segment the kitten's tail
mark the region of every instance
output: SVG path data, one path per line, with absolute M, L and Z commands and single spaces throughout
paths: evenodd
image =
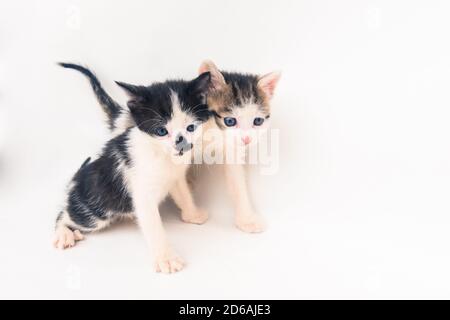
M 89 70 L 89 69 L 79 65 L 70 63 L 61 63 L 63 62 L 57 64 L 65 68 L 77 70 L 87 77 L 90 81 L 90 83 L 98 101 L 102 107 L 107 116 L 110 127 L 113 128 L 115 119 L 118 118 L 122 111 L 122 107 L 108 95 L 101 85 L 94 73 Z

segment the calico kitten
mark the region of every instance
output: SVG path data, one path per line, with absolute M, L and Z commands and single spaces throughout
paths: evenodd
M 278 71 L 261 76 L 250 74 L 233 73 L 220 71 L 212 61 L 207 60 L 202 63 L 199 69 L 199 73 L 210 72 L 211 76 L 211 86 L 207 98 L 208 105 L 214 114 L 214 119 L 204 126 L 212 127 L 211 123 L 233 137 L 244 147 L 257 142 L 257 138 L 269 127 L 271 107 L 270 103 L 281 75 Z M 253 209 L 247 189 L 244 166 L 236 163 L 227 163 L 224 168 L 229 191 L 232 197 L 235 209 L 235 223 L 238 228 L 246 232 L 262 232 L 265 226 L 262 217 Z M 240 147 L 238 143 L 235 147 Z
M 116 220 L 129 215 L 135 216 L 146 240 L 153 250 L 156 262 L 156 270 L 166 273 L 176 272 L 182 269 L 184 262 L 171 248 L 165 234 L 158 209 L 160 202 L 170 193 L 182 211 L 182 217 L 186 222 L 201 223 L 206 222 L 207 214 L 195 206 L 185 178 L 188 161 L 180 161 L 180 158 L 189 157 L 193 144 L 199 140 L 200 135 L 196 132 L 210 116 L 206 103 L 206 93 L 210 83 L 210 75 L 207 71 L 192 81 L 168 81 L 145 87 L 116 82 L 129 94 L 128 109 L 128 121 L 133 124 L 108 141 L 97 159 L 85 161 L 73 178 L 68 188 L 68 194 L 63 209 L 57 217 L 56 228 L 55 246 L 62 249 L 73 246 L 77 241 L 83 239 L 83 234 L 99 230 L 106 227 Z M 114 130 L 114 122 L 124 110 L 107 95 L 95 79 L 91 78 L 99 100 L 110 118 L 110 127 Z

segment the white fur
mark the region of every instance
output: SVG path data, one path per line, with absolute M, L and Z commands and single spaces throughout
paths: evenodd
M 225 142 L 230 138 L 225 136 L 230 135 L 233 142 L 229 145 L 218 143 L 214 151 L 217 155 L 221 154 L 218 158 L 224 157 L 226 162 L 224 166 L 224 172 L 229 192 L 234 206 L 235 214 L 235 225 L 244 232 L 255 233 L 264 231 L 265 227 L 265 223 L 263 219 L 253 208 L 250 197 L 246 179 L 246 175 L 245 164 L 238 162 L 237 155 L 241 152 L 242 148 L 247 148 L 241 143 L 241 137 L 247 135 L 252 135 L 252 143 L 257 143 L 257 138 L 261 131 L 265 130 L 268 125 L 264 128 L 260 129 L 249 128 L 250 119 L 253 123 L 255 109 L 250 107 L 247 111 L 245 108 L 234 108 L 239 110 L 233 116 L 239 117 L 240 121 L 245 124 L 243 131 L 239 128 L 220 130 L 217 126 L 214 120 L 209 120 L 205 127 L 211 130 L 221 131 L 224 137 L 222 138 Z M 203 140 L 203 144 L 204 150 L 209 147 L 215 142 Z M 204 133 L 204 137 L 208 136 Z
M 177 205 L 182 211 L 182 220 L 188 223 L 199 224 L 203 224 L 208 218 L 208 214 L 205 210 L 197 208 L 194 201 L 188 184 L 185 177 L 180 178 L 172 188 L 170 194 Z
M 53 242 L 54 247 L 60 249 L 64 249 L 75 246 L 76 241 L 83 240 L 84 236 L 80 232 L 80 228 L 75 224 L 71 220 L 67 212 L 64 210 L 59 218 L 60 219 L 57 225 Z M 69 225 L 74 228 L 74 232 L 66 226 Z
M 223 115 L 223 117 L 228 116 L 236 118 L 237 122 L 237 126 L 225 129 L 228 135 L 233 136 L 238 144 L 244 144 L 244 138 L 250 138 L 250 144 L 256 144 L 258 139 L 262 134 L 266 132 L 269 127 L 270 119 L 266 119 L 265 118 L 266 116 L 260 109 L 258 105 L 250 101 L 242 107 L 238 107 L 232 108 L 231 112 Z M 260 117 L 265 119 L 261 126 L 254 126 L 253 122 L 256 117 Z
M 55 237 L 53 243 L 54 246 L 59 249 L 64 249 L 75 246 L 76 241 L 80 241 L 84 239 L 84 236 L 79 232 L 81 231 L 77 230 L 73 231 L 68 228 L 69 227 L 61 226 L 56 229 Z
M 225 167 L 225 174 L 229 191 L 232 198 L 235 210 L 235 223 L 238 228 L 245 232 L 253 233 L 262 232 L 265 228 L 265 224 L 262 217 L 254 211 L 250 198 L 246 180 L 246 175 L 244 165 L 240 164 L 227 164 Z
M 133 199 L 133 204 L 138 223 L 143 233 L 145 238 L 152 250 L 155 257 L 157 271 L 161 271 L 167 273 L 179 271 L 183 266 L 183 262 L 172 250 L 164 230 L 158 208 L 161 201 L 165 198 L 169 191 L 179 178 L 184 176 L 188 165 L 182 164 L 177 164 L 172 161 L 172 156 L 166 152 L 162 152 L 161 147 L 149 138 L 147 134 L 134 127 L 130 133 L 130 149 L 133 166 L 125 171 L 125 179 Z
M 156 270 L 166 273 L 176 272 L 183 268 L 184 262 L 172 249 L 164 230 L 159 212 L 158 206 L 170 191 L 176 202 L 182 211 L 183 220 L 194 223 L 201 223 L 206 221 L 207 215 L 196 207 L 186 181 L 186 173 L 191 155 L 189 151 L 182 156 L 175 155 L 173 148 L 177 134 L 181 133 L 188 138 L 186 128 L 194 120 L 182 110 L 176 93 L 172 92 L 173 117 L 166 127 L 169 133 L 167 138 L 159 139 L 151 138 L 137 128 L 131 129 L 129 138 L 132 163 L 132 167 L 125 170 L 125 180 L 131 193 L 138 223 L 145 237 L 155 256 Z M 191 135 L 188 139 L 193 139 L 195 135 Z
M 113 137 L 118 135 L 122 133 L 127 129 L 133 126 L 134 124 L 132 119 L 128 113 L 129 112 L 122 112 L 116 120 L 115 119 L 114 125 L 115 127 L 111 134 Z
M 236 157 L 234 163 L 227 163 L 225 166 L 225 175 L 230 195 L 231 195 L 235 210 L 235 223 L 237 227 L 243 231 L 251 233 L 262 232 L 265 228 L 265 224 L 261 216 L 256 213 L 251 202 L 249 192 L 247 185 L 245 168 L 243 163 L 239 163 L 239 149 L 246 145 L 255 145 L 260 137 L 269 127 L 269 119 L 265 119 L 264 123 L 260 126 L 254 126 L 253 122 L 256 117 L 260 117 L 264 119 L 266 115 L 261 112 L 258 105 L 248 101 L 244 107 L 240 107 L 232 108 L 232 112 L 228 115 L 236 118 L 238 124 L 234 127 L 225 129 L 225 133 L 232 138 L 234 149 L 225 148 L 225 153 L 233 152 L 233 156 L 226 153 L 227 159 L 232 159 L 232 156 Z M 250 140 L 245 144 L 244 140 Z

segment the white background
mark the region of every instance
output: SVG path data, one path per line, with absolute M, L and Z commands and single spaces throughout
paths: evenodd
M 4 1 L 0 3 L 0 169 L 0 298 L 415 298 L 450 298 L 449 254 L 450 194 L 450 92 L 449 1 L 378 1 L 374 0 L 318 1 L 120 1 Z M 122 103 L 126 98 L 112 80 L 143 84 L 172 77 L 192 78 L 203 58 L 213 59 L 222 69 L 261 73 L 282 69 L 283 75 L 273 103 L 273 126 L 281 130 L 280 171 L 271 177 L 252 174 L 251 181 L 256 208 L 268 218 L 269 229 L 262 235 L 246 235 L 232 226 L 231 206 L 213 169 L 209 172 L 216 180 L 203 202 L 212 216 L 204 227 L 182 224 L 172 203 L 165 204 L 162 209 L 169 237 L 189 264 L 181 273 L 169 276 L 153 273 L 150 254 L 136 226 L 128 223 L 89 237 L 73 249 L 61 253 L 51 247 L 53 224 L 63 196 L 64 186 L 85 158 L 98 151 L 107 136 L 100 109 L 87 82 L 79 73 L 57 67 L 56 61 L 71 61 L 88 65 L 95 71 L 109 93 Z

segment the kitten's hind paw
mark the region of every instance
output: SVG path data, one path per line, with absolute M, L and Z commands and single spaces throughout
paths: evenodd
M 241 230 L 248 233 L 260 233 L 264 231 L 266 227 L 265 223 L 262 218 L 262 217 L 256 214 L 252 214 L 254 215 L 247 216 L 243 216 L 236 218 L 235 225 Z
M 84 240 L 84 237 L 79 230 L 75 230 L 73 231 L 68 228 L 64 226 L 60 227 L 59 226 L 57 230 L 56 231 L 55 238 L 53 242 L 54 247 L 61 250 L 72 247 L 77 243 L 75 242 L 79 241 Z

